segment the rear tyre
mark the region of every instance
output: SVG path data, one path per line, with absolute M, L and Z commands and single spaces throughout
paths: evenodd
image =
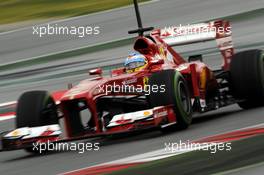
M 181 129 L 185 129 L 188 128 L 192 121 L 192 112 L 191 99 L 189 91 L 187 84 L 184 79 L 180 72 L 173 70 L 166 70 L 152 74 L 150 78 L 149 79 L 149 83 L 150 87 L 156 86 L 161 87 L 162 85 L 165 89 L 165 92 L 153 92 L 148 96 L 147 96 L 151 107 L 163 106 L 167 105 L 174 104 L 174 108 L 173 108 L 177 118 L 177 122 L 176 125 L 174 125 L 160 129 L 164 132 L 169 132 Z
M 231 89 L 235 98 L 243 100 L 243 101 L 238 103 L 239 106 L 244 109 L 249 109 L 259 107 L 264 105 L 264 54 L 262 50 L 250 50 L 248 51 L 241 52 L 234 55 L 230 65 L 230 71 Z
M 32 127 L 43 126 L 47 125 L 58 124 L 58 117 L 56 105 L 53 99 L 49 94 L 48 92 L 44 91 L 30 91 L 32 92 L 27 92 L 21 95 L 21 96 L 18 101 L 17 107 L 16 118 L 16 128 L 27 127 Z M 27 150 L 25 151 L 36 153 L 36 151 L 34 151 L 31 147 L 24 150 Z

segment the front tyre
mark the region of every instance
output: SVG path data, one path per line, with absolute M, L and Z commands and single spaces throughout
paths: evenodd
M 59 124 L 58 119 L 57 108 L 55 103 L 53 99 L 49 94 L 48 92 L 44 91 L 32 91 L 22 94 L 20 97 L 17 104 L 16 119 L 16 128 L 29 127 L 35 127 L 48 125 Z M 36 153 L 38 153 L 31 148 L 31 147 L 25 149 L 26 151 Z

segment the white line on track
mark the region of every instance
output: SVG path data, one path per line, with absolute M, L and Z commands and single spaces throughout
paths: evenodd
M 10 101 L 12 102 L 8 102 L 0 104 L 0 107 L 11 105 L 17 103 L 16 101 Z
M 3 121 L 12 119 L 16 117 L 15 115 L 9 115 L 5 116 L 1 116 L 0 118 L 0 121 Z

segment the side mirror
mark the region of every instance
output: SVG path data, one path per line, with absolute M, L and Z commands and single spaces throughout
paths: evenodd
M 111 76 L 117 76 L 125 73 L 125 69 L 123 66 L 122 68 L 118 68 L 118 69 L 111 70 Z
M 100 68 L 95 68 L 97 69 L 93 69 L 89 71 L 89 75 L 100 75 L 101 77 L 102 73 L 102 69 Z
M 164 59 L 159 59 L 155 60 L 151 60 L 149 63 L 150 67 L 151 66 L 157 65 L 164 64 Z

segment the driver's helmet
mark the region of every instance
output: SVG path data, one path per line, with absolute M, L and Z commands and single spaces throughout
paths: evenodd
M 135 53 L 128 54 L 130 55 L 126 58 L 125 63 L 124 65 L 127 73 L 129 73 L 136 72 L 141 70 L 147 66 L 147 60 L 145 56 L 139 53 L 133 52 Z

